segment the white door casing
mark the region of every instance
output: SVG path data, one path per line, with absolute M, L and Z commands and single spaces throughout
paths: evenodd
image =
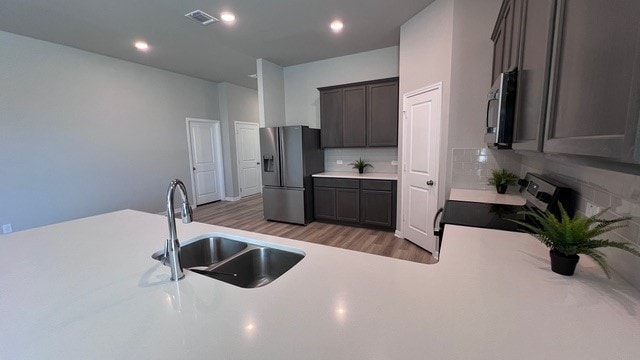
M 193 192 L 192 196 L 193 202 L 196 206 L 207 203 L 220 200 L 224 197 L 224 178 L 222 156 L 220 125 L 220 121 L 187 118 L 187 128 L 189 155 L 189 159 L 191 171 L 191 180 Z
M 442 82 L 403 95 L 403 146 L 402 197 L 403 216 L 402 223 L 402 232 L 404 237 L 438 257 L 438 239 L 433 234 L 433 219 L 438 207 L 440 134 L 442 99 Z
M 255 123 L 243 122 L 235 122 L 237 165 L 238 163 L 238 182 L 240 190 L 240 198 L 260 193 L 262 192 L 260 149 L 259 130 L 259 124 Z

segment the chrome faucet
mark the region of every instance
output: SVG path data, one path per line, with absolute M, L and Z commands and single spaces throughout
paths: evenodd
M 169 237 L 166 241 L 163 263 L 166 264 L 167 260 L 171 269 L 171 281 L 177 281 L 183 278 L 184 274 L 180 259 L 180 244 L 177 236 L 173 200 L 175 188 L 179 188 L 182 198 L 182 206 L 181 215 L 183 224 L 190 223 L 192 218 L 192 211 L 188 201 L 187 192 L 183 182 L 178 179 L 176 179 L 170 182 L 167 192 L 167 214 L 169 230 Z

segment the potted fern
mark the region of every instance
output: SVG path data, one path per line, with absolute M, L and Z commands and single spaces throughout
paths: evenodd
M 640 257 L 640 252 L 633 244 L 626 242 L 613 241 L 605 239 L 597 239 L 602 235 L 612 230 L 625 227 L 624 221 L 629 220 L 628 216 L 609 220 L 601 218 L 608 208 L 590 217 L 586 217 L 576 212 L 572 218 L 559 203 L 560 219 L 547 210 L 543 215 L 533 211 L 525 211 L 520 213 L 531 217 L 537 222 L 537 226 L 520 221 L 512 220 L 523 227 L 550 249 L 551 269 L 556 273 L 569 276 L 573 275 L 576 266 L 579 260 L 578 254 L 584 254 L 594 259 L 610 279 L 610 271 L 603 252 L 596 249 L 606 247 L 618 248 Z
M 508 185 L 516 185 L 519 178 L 517 175 L 505 169 L 496 170 L 494 169 L 490 178 L 489 177 L 488 185 L 495 185 L 496 189 L 499 194 L 503 194 L 506 192 Z
M 373 165 L 372 165 L 361 158 L 358 158 L 360 159 L 348 165 L 352 165 L 353 170 L 354 169 L 358 169 L 359 174 L 363 174 L 365 169 L 365 168 L 369 167 L 374 168 Z

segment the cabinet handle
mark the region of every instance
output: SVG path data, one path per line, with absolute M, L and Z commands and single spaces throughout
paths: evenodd
M 433 186 L 434 185 L 434 181 L 432 180 L 430 180 L 425 183 L 429 186 Z

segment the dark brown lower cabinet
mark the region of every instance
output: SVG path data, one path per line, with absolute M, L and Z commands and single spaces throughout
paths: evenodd
M 314 187 L 314 208 L 315 218 L 317 219 L 336 220 L 336 188 L 320 187 Z
M 359 202 L 360 204 L 360 195 L 358 189 L 336 189 L 336 221 L 358 223 L 360 219 Z
M 393 195 L 391 192 L 387 191 L 362 190 L 361 194 L 362 214 L 361 222 L 364 224 L 387 227 L 392 227 L 392 211 Z
M 396 182 L 385 180 L 365 180 L 330 178 L 314 178 L 314 204 L 316 220 L 334 222 L 351 225 L 359 225 L 369 227 L 395 229 L 396 205 Z

